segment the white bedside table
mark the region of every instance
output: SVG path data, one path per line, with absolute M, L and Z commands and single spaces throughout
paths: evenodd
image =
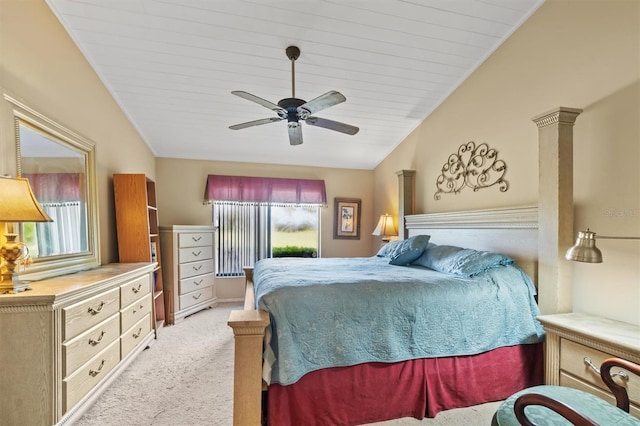
M 640 327 L 630 324 L 583 313 L 568 313 L 564 314 L 545 315 L 538 317 L 546 332 L 545 349 L 545 380 L 546 384 L 570 387 L 586 391 L 615 404 L 615 399 L 601 379 L 597 369 L 605 359 L 616 356 L 640 364 Z M 624 370 L 616 369 L 614 371 L 624 371 L 628 378 L 617 377 L 616 381 L 627 388 L 631 404 L 630 413 L 640 419 L 640 378 Z

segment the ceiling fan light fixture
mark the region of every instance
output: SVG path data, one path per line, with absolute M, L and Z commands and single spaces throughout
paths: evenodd
M 288 120 L 289 141 L 291 145 L 298 145 L 302 143 L 302 134 L 299 120 L 307 121 L 308 124 L 351 135 L 357 134 L 360 128 L 348 124 L 312 116 L 311 115 L 335 105 L 346 101 L 345 97 L 337 91 L 330 91 L 308 102 L 295 97 L 295 61 L 300 57 L 300 49 L 295 46 L 288 46 L 285 52 L 292 63 L 292 97 L 282 99 L 276 104 L 243 91 L 234 91 L 230 93 L 258 104 L 275 112 L 278 117 L 256 120 L 229 126 L 233 131 L 283 120 Z

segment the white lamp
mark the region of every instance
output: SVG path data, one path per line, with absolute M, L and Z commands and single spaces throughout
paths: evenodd
M 51 218 L 46 214 L 35 198 L 27 179 L 21 178 L 12 178 L 0 176 L 0 222 L 4 222 L 7 230 L 5 234 L 6 242 L 0 249 L 0 254 L 4 260 L 4 269 L 1 275 L 0 286 L 0 293 L 15 293 L 29 289 L 29 284 L 20 282 L 16 271 L 17 261 L 25 258 L 29 254 L 24 252 L 24 244 L 18 241 L 15 229 L 9 232 L 9 226 L 14 227 L 17 222 L 52 222 Z
M 382 236 L 382 242 L 388 242 L 392 236 L 398 236 L 397 230 L 394 225 L 392 216 L 388 214 L 383 214 L 385 215 L 381 215 L 378 223 L 372 235 L 377 236 Z

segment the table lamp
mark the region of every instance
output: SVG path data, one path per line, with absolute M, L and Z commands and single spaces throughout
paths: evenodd
M 4 261 L 0 284 L 0 293 L 15 293 L 30 289 L 28 282 L 20 282 L 16 268 L 17 262 L 28 257 L 28 251 L 22 242 L 17 241 L 16 224 L 20 222 L 52 222 L 53 220 L 47 215 L 39 204 L 34 195 L 27 179 L 21 178 L 12 178 L 0 175 L 0 222 L 4 222 L 7 230 L 5 234 L 6 242 L 0 249 L 0 255 Z
M 392 216 L 388 214 L 383 214 L 385 215 L 381 215 L 378 223 L 372 235 L 377 236 L 382 236 L 382 242 L 389 242 L 390 238 L 398 235 L 397 231 L 394 225 Z

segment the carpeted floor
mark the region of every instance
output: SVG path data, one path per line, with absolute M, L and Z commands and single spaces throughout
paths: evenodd
M 160 329 L 159 337 L 151 347 L 143 352 L 113 383 L 76 424 L 78 426 L 142 426 L 147 425 L 170 426 L 225 426 L 232 425 L 233 357 L 233 332 L 226 324 L 230 310 L 241 309 L 241 304 L 222 304 L 215 308 L 197 313 L 174 325 Z M 490 403 L 472 407 L 442 412 L 433 419 L 418 420 L 410 418 L 378 423 L 377 426 L 463 426 L 488 425 L 499 403 Z

